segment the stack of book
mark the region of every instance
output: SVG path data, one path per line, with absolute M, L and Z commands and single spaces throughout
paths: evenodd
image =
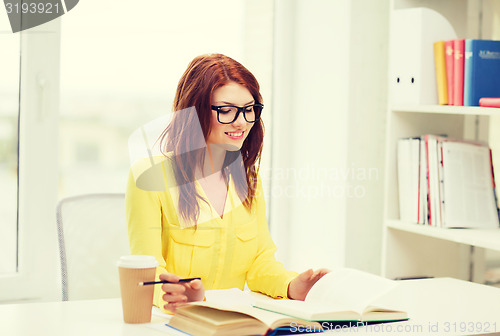
M 168 324 L 164 324 L 160 330 L 168 331 L 170 327 L 195 336 L 223 336 L 292 334 L 331 331 L 368 332 L 367 328 L 370 324 L 408 320 L 408 313 L 403 310 L 404 302 L 399 302 L 398 282 L 354 269 L 346 268 L 337 268 L 324 276 L 312 287 L 304 301 L 293 300 L 273 299 L 261 295 L 256 298 L 247 292 L 235 293 L 235 289 L 219 290 L 219 301 L 213 297 L 201 302 L 192 302 L 178 308 Z M 223 294 L 225 300 L 220 300 Z M 395 308 L 394 303 L 400 306 Z
M 397 151 L 400 217 L 402 221 L 447 228 L 499 228 L 499 215 L 496 196 L 491 151 L 487 144 L 450 138 L 428 134 L 420 137 L 399 139 Z
M 436 69 L 436 78 L 438 93 L 439 104 L 444 105 L 467 106 L 479 106 L 500 107 L 500 41 L 492 40 L 464 39 L 447 40 L 434 42 L 434 57 Z

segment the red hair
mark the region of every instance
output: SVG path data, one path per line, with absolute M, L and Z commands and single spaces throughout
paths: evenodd
M 196 222 L 200 209 L 198 201 L 206 201 L 197 191 L 193 183 L 195 179 L 194 174 L 196 167 L 202 167 L 204 159 L 205 149 L 192 150 L 194 141 L 191 137 L 198 129 L 198 120 L 202 131 L 205 143 L 211 129 L 211 101 L 214 90 L 231 82 L 246 86 L 256 103 L 263 103 L 258 82 L 252 73 L 241 64 L 230 57 L 220 54 L 210 54 L 196 57 L 191 61 L 178 84 L 173 106 L 174 115 L 171 122 L 161 136 L 163 153 L 173 152 L 175 178 L 180 191 L 179 204 L 180 215 L 186 220 Z M 257 185 L 257 172 L 254 167 L 260 160 L 263 145 L 264 125 L 260 118 L 252 127 L 240 150 L 243 166 L 238 169 L 230 168 L 229 164 L 237 159 L 239 152 L 227 152 L 223 168 L 223 174 L 227 182 L 228 173 L 232 175 L 238 195 L 247 209 L 251 208 Z M 181 115 L 180 111 L 192 107 L 196 109 L 195 113 Z

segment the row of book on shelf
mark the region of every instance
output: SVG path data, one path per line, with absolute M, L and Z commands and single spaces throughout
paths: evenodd
M 487 143 L 455 139 L 437 135 L 427 134 L 419 137 L 403 138 L 398 140 L 397 151 L 398 184 L 400 217 L 401 221 L 446 228 L 499 228 L 499 211 L 497 203 L 491 150 Z
M 500 107 L 500 41 L 494 40 L 462 39 L 454 39 L 456 40 L 438 41 L 434 43 L 434 56 L 436 71 L 436 79 L 438 91 L 439 105 L 472 106 Z

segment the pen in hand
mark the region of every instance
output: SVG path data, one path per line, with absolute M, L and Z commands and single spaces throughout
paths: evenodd
M 201 280 L 201 278 L 197 277 L 195 278 L 187 278 L 181 279 L 177 282 L 174 282 L 165 280 L 149 282 L 139 282 L 138 284 L 139 286 L 148 285 L 160 284 L 175 283 L 180 283 L 189 282 L 195 280 Z

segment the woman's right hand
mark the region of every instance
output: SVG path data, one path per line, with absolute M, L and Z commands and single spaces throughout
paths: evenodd
M 165 280 L 172 283 L 163 284 L 162 289 L 165 293 L 163 296 L 163 300 L 167 302 L 164 307 L 167 311 L 175 312 L 175 309 L 187 302 L 198 301 L 204 300 L 205 291 L 201 280 L 195 280 L 185 283 L 176 283 L 182 278 L 177 275 L 170 273 L 163 273 L 159 275 L 160 280 Z

